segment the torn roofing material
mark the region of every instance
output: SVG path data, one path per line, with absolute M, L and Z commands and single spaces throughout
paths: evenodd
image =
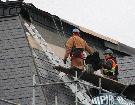
M 42 49 L 44 54 L 47 58 L 49 60 L 45 60 L 45 62 L 50 63 L 48 64 L 52 64 L 46 68 L 45 69 L 43 64 L 46 64 L 42 62 L 40 65 L 38 65 L 40 61 L 39 61 L 35 64 L 37 64 L 38 71 L 39 69 L 39 74 L 43 77 L 47 79 L 54 77 L 54 75 L 49 75 L 52 73 L 57 73 L 57 78 L 52 78 L 54 79 L 52 80 L 56 81 L 52 84 L 55 84 L 57 87 L 57 83 L 55 83 L 56 82 L 59 81 L 58 77 L 60 77 L 62 81 L 63 81 L 65 85 L 71 89 L 74 94 L 76 94 L 76 96 L 80 101 L 83 104 L 89 105 L 91 104 L 91 100 L 89 96 L 83 91 L 86 91 L 85 88 L 81 88 L 83 87 L 83 84 L 80 89 L 75 89 L 76 86 L 75 83 L 72 82 L 72 80 L 70 80 L 70 78 L 64 73 L 59 73 L 52 68 L 52 66 L 61 65 L 65 67 L 69 65 L 62 65 L 64 64 L 62 60 L 63 59 L 58 58 L 49 48 L 48 50 L 48 44 L 46 42 L 38 32 L 35 27 L 31 24 L 30 27 L 26 22 L 25 25 L 26 26 L 28 30 L 31 35 L 40 46 Z M 37 56 L 37 55 L 35 51 L 33 49 L 33 53 L 36 58 Z M 40 59 L 41 61 L 44 60 L 44 57 L 41 57 Z M 49 68 L 49 69 L 48 73 L 44 71 L 48 70 L 46 69 Z M 66 82 L 71 82 L 73 83 L 69 84 Z M 77 94 L 76 92 L 77 90 Z M 57 97 L 59 97 L 58 95 Z

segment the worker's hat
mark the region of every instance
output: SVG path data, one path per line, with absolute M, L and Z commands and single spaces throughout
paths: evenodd
M 113 53 L 114 52 L 110 49 L 106 49 L 104 53 L 105 54 L 103 55 L 108 54 L 112 55 Z
M 80 32 L 79 29 L 75 28 L 75 30 L 74 28 L 72 32 L 75 33 L 79 33 Z

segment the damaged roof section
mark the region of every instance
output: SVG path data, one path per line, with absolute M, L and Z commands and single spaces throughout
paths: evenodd
M 54 65 L 59 65 L 67 66 L 69 65 L 63 65 L 63 63 L 62 59 L 58 58 L 53 52 L 48 49 L 49 46 L 36 29 L 32 24 L 28 25 L 26 22 L 25 25 L 27 29 L 28 36 L 30 35 L 34 38 L 37 43 L 42 49 L 43 50 L 41 54 L 41 50 L 36 50 L 32 48 L 32 50 L 35 60 L 35 62 L 38 73 L 39 74 L 41 83 L 44 84 L 49 82 L 50 84 L 52 81 L 53 85 L 49 85 L 45 87 L 50 90 L 49 93 L 45 92 L 44 91 L 46 90 L 44 86 L 43 89 L 45 90 L 42 92 L 46 93 L 46 96 L 50 105 L 54 103 L 53 97 L 54 98 L 56 96 L 60 99 L 59 102 L 60 103 L 65 104 L 63 105 L 70 104 L 68 103 L 74 104 L 74 102 L 73 100 L 75 99 L 73 93 L 75 93 L 75 87 L 74 83 L 72 83 L 68 85 L 64 82 L 68 82 L 71 81 L 68 77 L 68 76 L 63 73 L 60 73 L 53 68 Z M 84 88 L 82 93 L 82 87 L 83 87 L 82 85 L 80 89 L 78 89 L 77 96 L 81 102 L 82 104 L 91 103 L 91 99 L 89 97 L 84 91 Z M 66 86 L 57 84 L 57 82 L 61 81 L 62 79 L 63 83 L 63 84 L 67 85 Z M 51 88 L 54 94 L 50 94 Z M 68 89 L 70 88 L 72 91 L 72 92 Z M 55 86 L 56 90 L 54 88 Z M 56 88 L 59 87 L 59 89 Z M 62 89 L 63 87 L 64 91 Z M 70 99 L 71 97 L 72 99 L 72 100 Z M 43 82 L 42 80 L 43 77 Z M 64 101 L 67 100 L 69 101 Z M 63 97 L 64 95 L 64 99 Z M 58 91 L 59 90 L 61 91 Z M 50 97 L 52 98 L 49 98 Z
M 53 69 L 53 65 L 51 61 L 50 63 L 49 60 L 45 53 L 42 51 L 35 49 L 32 50 L 36 53 L 34 54 L 35 58 L 35 61 L 39 75 L 40 75 L 40 83 L 44 84 L 49 83 L 55 83 L 53 84 L 55 85 L 47 85 L 43 87 L 42 86 L 43 93 L 44 93 L 47 100 L 47 105 L 53 105 L 55 102 L 55 97 L 56 95 L 58 99 L 58 103 L 64 105 L 70 105 L 74 104 L 74 95 L 71 90 L 67 87 L 66 89 L 64 85 L 65 84 L 55 84 L 56 82 L 61 82 L 61 80 L 59 76 L 59 72 L 57 72 L 57 71 Z M 37 98 L 36 100 L 38 100 Z
M 55 30 L 59 31 L 59 32 L 63 33 L 63 30 L 65 34 L 71 35 L 72 31 L 75 27 L 80 29 L 81 33 L 84 35 L 86 35 L 97 38 L 97 40 L 99 40 L 104 43 L 104 46 L 108 48 L 110 48 L 119 52 L 120 52 L 130 55 L 135 55 L 135 52 L 133 52 L 135 49 L 131 47 L 127 46 L 123 44 L 123 47 L 121 47 L 121 43 L 116 40 L 109 37 L 107 37 L 104 35 L 102 35 L 93 31 L 77 25 L 66 20 L 62 19 L 57 16 L 51 14 L 47 12 L 41 10 L 30 4 L 30 5 L 26 7 L 30 9 L 29 10 L 30 15 L 34 21 L 39 22 L 39 23 L 44 25 L 51 29 L 51 30 Z M 108 46 L 108 42 L 109 43 L 110 43 L 109 45 L 112 45 L 110 46 Z M 56 24 L 54 24 L 54 19 L 55 21 Z M 56 25 L 57 25 L 57 29 L 56 29 Z M 63 28 L 62 26 L 63 24 Z M 105 44 L 106 42 L 107 44 Z M 128 47 L 128 51 L 127 49 Z
M 23 21 L 20 16 L 16 16 L 15 15 L 11 16 L 5 16 L 0 18 L 0 58 L 0 88 L 0 98 L 2 99 L 9 100 L 9 101 L 23 105 L 28 105 L 32 103 L 33 89 L 32 91 L 33 81 L 33 75 L 36 74 L 36 82 L 38 83 L 42 83 L 60 81 L 60 79 L 57 72 L 54 70 L 45 53 L 43 53 L 42 49 L 36 42 L 33 38 L 29 36 L 27 38 L 26 33 L 26 29 L 24 25 L 23 26 Z M 54 104 L 56 94 L 57 96 L 58 94 L 59 103 L 63 105 L 69 105 L 69 103 L 73 105 L 74 103 L 74 96 L 71 90 L 63 85 L 56 86 L 55 84 L 55 86 L 37 87 L 36 88 L 36 95 L 35 93 L 36 101 L 35 99 L 36 104 L 41 105 L 45 105 L 48 103 L 47 105 L 51 105 Z M 0 102 L 1 105 L 8 105 L 8 103 L 1 101 Z M 33 56 L 33 50 L 36 54 L 36 56 Z M 35 64 L 34 62 L 35 59 Z

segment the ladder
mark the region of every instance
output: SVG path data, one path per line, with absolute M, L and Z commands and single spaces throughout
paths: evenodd
M 29 32 L 25 33 L 28 35 L 32 35 L 32 36 L 35 40 L 40 46 L 45 53 L 48 57 L 49 59 L 52 63 L 53 64 L 56 66 L 61 65 L 59 66 L 67 67 L 67 68 L 71 66 L 69 64 L 65 65 L 63 62 L 63 60 L 56 56 L 55 56 L 54 52 L 52 52 L 50 48 L 48 46 L 46 42 L 39 33 L 36 29 L 32 24 L 30 25 L 29 25 L 26 23 L 24 23 L 25 27 L 27 28 Z M 59 75 L 62 81 L 65 82 L 65 85 L 69 87 L 75 95 L 80 101 L 81 104 L 86 105 L 91 105 L 91 100 L 89 96 L 84 92 L 82 91 L 84 90 L 77 89 L 76 83 L 71 83 L 73 84 L 69 83 L 66 83 L 68 80 L 68 82 L 72 82 L 71 78 L 70 80 L 69 78 L 65 73 L 61 72 L 60 71 Z

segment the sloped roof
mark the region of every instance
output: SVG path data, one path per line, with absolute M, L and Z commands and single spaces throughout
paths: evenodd
M 134 51 L 135 49 L 135 48 L 133 48 L 123 44 L 123 47 L 120 47 L 122 43 L 121 43 L 116 40 L 101 34 L 95 32 L 91 30 L 77 25 L 64 19 L 62 19 L 57 16 L 51 14 L 47 12 L 41 10 L 35 7 L 34 5 L 30 4 L 29 7 L 30 10 L 31 8 L 32 15 L 36 12 L 38 12 L 36 13 L 44 16 L 45 14 L 45 18 L 47 16 L 52 18 L 53 16 L 54 20 L 56 17 L 56 19 L 60 19 L 64 22 L 70 25 L 78 28 L 83 32 L 88 33 L 88 35 L 91 35 L 104 41 L 104 43 L 107 42 L 112 43 L 110 44 L 115 45 L 113 47 L 109 46 L 105 46 L 108 47 L 109 47 L 117 51 L 122 52 L 129 55 L 135 55 Z M 38 19 L 34 21 L 40 22 L 38 23 L 45 24 L 41 22 L 43 21 L 40 20 L 43 20 L 39 18 L 39 15 L 37 15 L 36 19 Z M 32 18 L 36 18 L 34 17 L 32 16 Z M 117 46 L 116 48 L 114 47 Z M 49 25 L 48 27 L 50 27 Z M 130 50 L 127 50 L 128 49 Z
M 135 48 L 133 48 L 124 44 L 119 42 L 119 46 L 118 47 L 119 51 L 124 52 L 130 55 L 135 56 Z
M 0 3 L 1 11 L 0 17 L 7 16 L 17 15 L 19 14 L 21 9 L 23 8 L 24 9 L 20 12 L 25 11 L 27 11 L 27 15 L 26 13 L 24 13 L 30 21 L 30 18 L 34 18 L 37 19 L 36 21 L 44 25 L 43 21 L 41 20 L 45 20 L 41 17 L 45 16 L 44 17 L 48 16 L 48 17 L 52 18 L 52 16 L 55 17 L 59 18 L 59 17 L 52 15 L 49 13 L 41 10 L 35 7 L 33 4 L 29 3 L 27 4 L 23 2 L 15 1 L 10 1 L 6 2 L 2 2 Z M 109 47 L 120 52 L 122 52 L 129 55 L 135 55 L 134 51 L 135 49 L 131 47 L 127 46 L 123 44 L 122 44 L 116 40 L 113 39 L 100 34 L 93 31 L 80 26 L 75 25 L 75 24 L 63 19 L 62 20 L 62 21 L 69 24 L 70 25 L 72 25 L 79 28 L 82 31 L 88 33 L 88 34 L 103 40 L 105 42 L 103 43 L 108 42 L 112 44 L 113 45 L 114 43 L 114 46 L 113 47 L 109 46 L 105 46 L 108 47 Z M 7 8 L 8 7 L 11 9 L 5 9 L 3 8 Z M 32 17 L 34 16 L 32 15 L 35 14 L 36 17 Z M 114 47 L 117 46 L 117 48 Z
M 23 105 L 31 103 L 32 89 L 30 86 L 32 85 L 32 79 L 33 71 L 35 70 L 35 66 L 34 66 L 31 53 L 30 48 L 26 39 L 26 37 L 20 20 L 18 16 L 16 17 L 10 17 L 0 18 L 0 26 L 3 27 L 1 31 L 0 29 L 0 66 L 0 89 L 1 95 L 0 93 L 0 98 L 13 101 L 13 102 L 20 103 L 20 101 Z
M 70 22 L 64 19 L 61 19 L 67 23 L 69 23 L 71 25 L 75 26 L 81 30 L 82 31 L 94 36 L 99 38 L 110 42 L 116 44 L 118 44 L 118 41 L 109 37 L 107 37 L 104 35 L 102 35 L 91 30 L 83 27 Z
M 109 37 L 108 37 L 104 35 L 102 35 L 93 31 L 80 26 L 79 25 L 79 29 L 82 30 L 82 31 L 94 36 L 99 38 L 110 42 L 116 44 L 118 44 L 118 41 Z
M 24 30 L 24 26 L 23 26 L 21 18 L 18 16 L 12 16 L 14 17 L 10 17 L 0 18 L 0 27 L 1 25 L 0 36 L 0 65 L 0 98 L 12 101 L 12 102 L 19 103 L 22 105 L 30 105 L 32 102 L 32 95 L 33 93 L 32 88 L 33 82 L 33 74 L 36 74 L 36 82 L 38 83 L 42 83 L 60 81 L 60 79 L 56 70 L 54 70 L 46 55 L 40 49 L 40 47 L 38 50 L 34 49 L 33 50 L 36 54 L 36 56 L 33 56 L 32 50 L 26 36 L 26 30 Z M 58 95 L 58 99 L 59 104 L 66 105 L 72 104 L 73 105 L 74 101 L 74 99 L 71 90 L 67 88 L 66 89 L 64 85 L 55 85 L 55 86 L 37 87 L 36 88 L 36 93 L 35 98 L 36 96 L 36 103 L 39 105 L 45 105 L 46 103 L 46 97 L 48 100 L 48 104 L 46 105 L 50 105 L 54 104 L 54 99 L 55 95 Z M 35 43 L 33 47 L 38 47 Z M 4 103 L 0 101 L 0 104 Z M 29 38 L 29 40 L 33 40 L 31 39 Z M 34 59 L 35 63 L 33 61 Z

